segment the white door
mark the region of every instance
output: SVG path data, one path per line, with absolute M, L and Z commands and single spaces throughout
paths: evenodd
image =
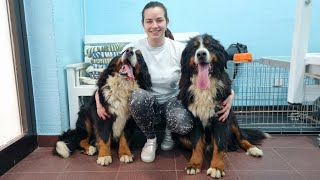
M 0 37 L 1 41 L 0 46 L 0 105 L 0 150 L 6 147 L 22 136 L 21 120 L 20 109 L 18 98 L 17 87 L 13 55 L 10 30 L 10 26 L 8 20 L 7 1 L 0 1 Z

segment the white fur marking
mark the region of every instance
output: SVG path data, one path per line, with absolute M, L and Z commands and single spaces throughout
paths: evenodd
M 256 147 L 249 148 L 246 153 L 248 155 L 255 156 L 253 157 L 258 157 L 263 156 L 263 151 L 255 146 Z
M 133 155 L 127 156 L 129 155 L 124 155 L 120 157 L 120 161 L 126 163 L 134 162 L 133 161 Z
M 264 136 L 269 139 L 269 138 L 273 138 L 272 137 L 270 134 L 266 133 L 264 133 Z
M 135 67 L 137 63 L 137 59 L 136 52 L 137 49 L 133 49 L 134 54 L 135 55 L 131 56 L 130 61 L 131 65 Z
M 220 178 L 224 176 L 225 176 L 225 172 L 223 170 L 222 172 L 219 170 L 215 168 L 211 168 L 211 167 L 207 170 L 206 174 L 207 172 L 207 175 L 209 175 L 213 178 Z
M 110 76 L 107 80 L 106 86 L 103 87 L 103 94 L 105 98 L 105 102 L 106 100 L 110 106 L 108 107 L 108 111 L 112 114 L 116 114 L 117 116 L 116 120 L 113 124 L 112 131 L 113 129 L 113 137 L 117 139 L 119 138 L 125 126 L 126 122 L 130 116 L 130 113 L 128 107 L 128 100 L 131 93 L 139 87 L 136 81 L 133 81 L 121 78 L 117 73 L 115 76 Z
M 207 56 L 207 57 L 206 61 L 209 63 L 210 63 L 212 58 L 211 59 L 211 54 L 208 50 L 203 44 L 202 36 L 200 37 L 199 38 L 200 46 L 198 48 L 195 53 L 195 63 L 198 64 L 199 62 L 197 55 L 197 54 L 199 51 L 203 51 L 206 52 Z
M 97 150 L 96 151 L 96 147 L 92 146 L 89 146 L 89 148 L 87 152 L 86 153 L 87 155 L 91 155 L 90 156 L 95 154 Z
M 192 168 L 190 169 L 186 167 L 185 169 L 187 174 L 189 175 L 193 175 L 200 172 L 200 169 L 196 168 L 198 169 Z
M 136 50 L 138 49 L 134 48 L 132 49 L 134 54 L 129 58 L 129 60 L 131 64 L 131 65 L 135 67 L 137 63 Z M 127 56 L 125 52 L 124 52 L 121 58 L 122 62 L 123 62 L 123 61 Z
M 214 78 L 210 78 L 210 85 L 208 89 L 204 90 L 202 90 L 196 87 L 195 84 L 196 79 L 196 75 L 194 75 L 191 79 L 192 84 L 189 88 L 189 90 L 194 96 L 194 103 L 190 104 L 188 108 L 192 113 L 195 117 L 199 117 L 204 127 L 207 125 L 209 118 L 210 118 L 217 114 L 215 114 L 215 107 L 219 102 L 214 101 L 217 95 L 218 89 L 223 89 L 224 85 L 222 81 Z M 212 98 L 207 98 L 210 97 Z
M 70 151 L 65 143 L 66 142 L 60 141 L 59 140 L 56 144 L 56 149 L 57 153 L 58 153 L 64 158 L 68 158 L 70 155 Z
M 110 156 L 105 156 L 103 157 L 98 157 L 97 162 L 97 164 L 104 166 L 102 165 L 108 165 L 112 163 L 112 157 Z

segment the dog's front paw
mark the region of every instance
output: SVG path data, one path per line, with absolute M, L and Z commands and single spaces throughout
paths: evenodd
M 213 178 L 217 178 L 218 179 L 224 176 L 225 176 L 225 172 L 222 170 L 221 170 L 214 168 L 210 167 L 207 171 L 207 173 L 206 171 L 207 175 L 209 175 Z
M 96 147 L 92 146 L 90 146 L 88 150 L 85 152 L 86 154 L 91 156 L 95 154 L 97 150 L 96 151 Z
M 110 156 L 105 156 L 101 157 L 98 157 L 97 162 L 97 164 L 104 166 L 102 165 L 110 165 L 108 164 L 112 163 L 112 157 Z
M 120 161 L 126 163 L 134 162 L 133 161 L 133 155 L 123 155 L 120 157 Z
M 200 172 L 201 167 L 198 165 L 199 166 L 195 165 L 188 165 L 185 169 L 187 174 L 189 175 L 193 175 Z
M 263 151 L 255 146 L 256 147 L 249 148 L 246 153 L 248 155 L 254 156 L 255 157 L 259 157 L 263 156 Z

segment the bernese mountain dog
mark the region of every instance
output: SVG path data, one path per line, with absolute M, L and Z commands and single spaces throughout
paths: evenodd
M 135 125 L 134 121 L 131 116 L 128 108 L 128 100 L 133 91 L 139 88 L 150 90 L 152 85 L 149 72 L 140 50 L 130 47 L 129 47 L 120 55 L 112 59 L 112 60 L 108 66 L 101 74 L 97 82 L 100 103 L 104 106 L 107 112 L 110 116 L 106 120 L 102 120 L 97 113 L 95 94 L 93 94 L 89 102 L 82 107 L 81 108 L 78 114 L 78 118 L 75 130 L 69 130 L 61 135 L 54 150 L 59 156 L 66 158 L 77 149 L 81 149 L 86 155 L 94 155 L 98 149 L 98 156 L 97 163 L 100 165 L 107 165 L 112 163 L 111 150 L 111 144 L 114 139 L 119 143 L 118 156 L 121 162 L 128 163 L 133 162 L 133 155 L 129 147 Z
M 227 53 L 218 40 L 214 39 L 211 35 L 204 34 L 191 38 L 188 42 L 182 54 L 181 65 L 181 78 L 179 84 L 180 91 L 178 95 L 178 98 L 193 117 L 193 129 L 187 135 L 181 135 L 175 134 L 176 139 L 184 146 L 192 150 L 192 155 L 187 165 L 186 170 L 187 174 L 195 174 L 200 172 L 204 159 L 206 149 L 209 147 L 212 157 L 210 167 L 206 173 L 213 178 L 220 178 L 225 175 L 224 166 L 224 161 L 225 155 L 228 150 L 235 150 L 240 147 L 246 151 L 248 155 L 259 157 L 263 155 L 263 151 L 254 145 L 259 143 L 263 139 L 269 137 L 269 135 L 258 130 L 246 129 L 240 129 L 237 122 L 234 112 L 231 110 L 225 122 L 217 121 L 220 116 L 215 113 L 222 108 L 221 104 L 231 93 L 231 81 L 228 75 L 225 71 L 227 67 Z

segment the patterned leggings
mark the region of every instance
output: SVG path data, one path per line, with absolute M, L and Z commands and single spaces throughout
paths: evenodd
M 158 102 L 154 96 L 149 92 L 142 89 L 138 89 L 132 93 L 129 99 L 129 109 L 135 121 L 146 137 L 147 139 L 151 139 L 155 138 L 154 126 L 160 123 L 162 119 L 166 120 L 166 127 L 172 132 L 183 135 L 188 133 L 192 129 L 193 125 L 191 114 L 183 107 L 182 103 L 175 98 L 170 99 L 169 101 L 161 105 Z

